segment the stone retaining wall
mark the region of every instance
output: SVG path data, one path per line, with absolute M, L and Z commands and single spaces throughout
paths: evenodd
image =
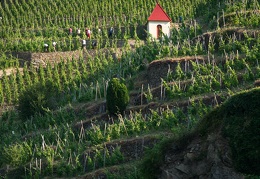
M 160 86 L 161 82 L 161 79 L 166 79 L 168 73 L 170 73 L 174 74 L 177 65 L 180 61 L 180 65 L 183 71 L 188 70 L 192 70 L 192 66 L 190 62 L 189 63 L 190 60 L 194 61 L 198 61 L 200 63 L 205 60 L 204 57 L 200 56 L 196 56 L 198 57 L 185 57 L 169 59 L 160 60 L 156 60 L 150 63 L 147 70 L 148 76 L 148 81 L 150 85 L 150 86 L 154 87 L 156 86 Z
M 38 66 L 41 64 L 44 66 L 48 63 L 47 62 L 51 63 L 51 64 L 60 62 L 61 60 L 72 59 L 72 58 L 77 59 L 81 56 L 86 56 L 86 54 L 93 56 L 97 55 L 96 54 L 96 50 L 92 48 L 91 43 L 96 40 L 92 39 L 94 40 L 87 40 L 86 49 L 85 51 L 81 50 L 70 51 L 62 52 L 59 51 L 55 52 L 15 52 L 9 53 L 7 54 L 19 59 L 20 61 L 21 66 L 23 66 L 25 62 Z M 98 42 L 100 46 L 100 51 L 102 51 L 106 54 L 111 51 L 110 50 L 106 50 L 107 48 L 111 48 L 115 42 L 115 39 L 107 39 L 109 40 L 105 40 Z M 125 40 L 116 40 L 117 47 L 120 48 L 124 46 L 125 44 Z M 114 58 L 118 55 L 112 54 Z
M 34 65 L 39 65 L 40 63 L 44 65 L 45 64 L 49 61 L 51 63 L 58 62 L 62 59 L 65 59 L 78 58 L 83 55 L 82 51 L 83 52 L 82 50 L 75 50 L 77 51 L 59 52 L 42 52 L 38 53 L 24 52 L 13 52 L 7 55 L 12 55 L 12 56 L 17 58 L 20 60 L 22 67 L 25 62 L 26 62 L 30 63 Z
M 31 59 L 30 61 L 32 65 L 40 66 L 38 65 L 42 64 L 44 67 L 48 62 L 52 64 L 60 62 L 61 60 L 72 59 L 72 58 L 77 59 L 83 54 L 81 50 L 76 50 L 78 51 L 61 52 L 57 52 L 43 53 L 32 53 L 31 55 Z

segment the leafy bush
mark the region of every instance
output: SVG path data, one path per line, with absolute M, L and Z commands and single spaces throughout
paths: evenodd
M 43 114 L 50 109 L 56 109 L 59 105 L 58 100 L 59 102 L 58 97 L 60 94 L 59 88 L 51 81 L 47 81 L 45 84 L 39 83 L 37 83 L 26 88 L 20 95 L 19 100 L 19 104 L 18 108 L 20 117 L 25 120 L 26 119 L 31 116 L 38 113 L 39 114 Z
M 113 78 L 109 83 L 108 85 L 107 92 L 107 98 L 106 96 L 107 104 L 107 108 L 109 112 L 110 113 L 112 114 L 123 113 L 127 106 L 129 102 L 129 96 L 128 91 L 126 86 L 121 80 L 117 78 Z
M 24 164 L 30 160 L 32 156 L 32 152 L 31 147 L 27 142 L 22 142 L 24 143 L 19 143 L 4 147 L 4 148 L 1 154 L 1 159 L 3 163 L 8 164 L 12 166 L 19 166 Z
M 148 179 L 148 178 L 152 179 L 154 178 L 158 178 L 158 175 L 161 173 L 160 166 L 162 166 L 164 159 L 164 153 L 166 153 L 166 151 L 167 147 L 172 143 L 168 141 L 167 142 L 164 140 L 159 144 L 155 145 L 152 150 L 147 150 L 145 155 L 140 166 L 140 170 L 142 174 L 143 177 Z
M 142 160 L 141 163 L 138 168 L 140 169 L 141 174 L 143 178 L 152 179 L 158 178 L 161 173 L 162 172 L 160 168 L 163 164 L 165 159 L 165 154 L 171 150 L 172 150 L 172 148 L 173 142 L 176 147 L 176 150 L 180 150 L 184 149 L 187 145 L 193 138 L 193 133 L 186 130 L 183 130 L 178 133 L 175 136 L 168 138 L 163 137 L 159 143 L 155 145 L 152 149 L 149 149 L 145 151 L 145 155 Z

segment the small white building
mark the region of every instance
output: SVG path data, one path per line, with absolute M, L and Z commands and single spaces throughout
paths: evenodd
M 148 32 L 152 37 L 153 38 L 157 39 L 162 36 L 162 33 L 170 37 L 171 19 L 166 13 L 163 9 L 159 4 L 158 1 L 156 5 L 156 6 L 152 12 L 148 19 L 147 30 Z

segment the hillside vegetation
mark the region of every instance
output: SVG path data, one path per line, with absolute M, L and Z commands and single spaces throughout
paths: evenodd
M 150 0 L 116 1 L 101 0 L 87 1 L 78 0 L 64 1 L 60 0 L 48 1 L 5 0 L 0 2 L 0 53 L 0 67 L 3 73 L 0 83 L 0 104 L 1 108 L 0 127 L 0 176 L 4 178 L 56 178 L 60 177 L 83 178 L 164 178 L 172 176 L 183 178 L 259 177 L 259 114 L 258 105 L 259 89 L 250 89 L 259 85 L 260 69 L 259 65 L 260 53 L 260 28 L 259 1 L 255 0 L 197 0 L 165 1 L 159 2 L 178 28 L 172 28 L 170 38 L 166 37 L 155 40 L 147 38 L 145 27 L 146 21 L 156 3 Z M 119 114 L 109 114 L 106 102 L 109 84 L 115 77 L 120 78 L 126 85 L 130 100 L 128 106 Z M 17 58 L 15 53 L 30 52 L 56 53 L 76 50 L 80 52 L 80 58 L 57 59 L 57 63 L 49 63 L 36 66 Z M 91 29 L 92 33 L 90 40 L 86 37 L 85 28 Z M 84 50 L 81 43 L 82 39 L 87 39 L 89 45 Z M 49 52 L 44 52 L 43 43 L 50 44 Z M 110 27 L 114 27 L 113 35 L 109 36 L 108 31 Z M 125 41 L 123 46 L 117 46 L 117 41 Z M 57 42 L 56 50 L 51 45 L 53 41 Z M 68 34 L 70 26 L 73 30 L 72 36 Z M 226 175 L 218 176 L 218 171 L 222 171 Z M 81 28 L 81 34 L 76 34 L 77 28 Z M 134 45 L 129 45 L 128 40 L 135 41 Z M 91 46 L 91 42 L 97 42 L 97 46 Z M 119 51 L 120 55 L 114 56 Z
M 257 108 L 259 101 L 258 99 L 260 94 L 259 87 L 251 90 L 246 90 L 231 97 L 222 104 L 207 114 L 199 121 L 197 126 L 192 130 L 184 133 L 180 136 L 163 141 L 147 153 L 141 166 L 145 178 L 156 178 L 160 176 L 160 178 L 195 178 L 199 177 L 210 178 L 245 178 L 241 173 L 247 174 L 246 178 L 259 178 L 259 163 L 260 159 L 259 152 L 260 143 L 259 142 L 259 108 Z

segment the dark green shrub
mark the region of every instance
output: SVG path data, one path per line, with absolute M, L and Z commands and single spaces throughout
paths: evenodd
M 199 123 L 198 128 L 197 128 L 200 134 L 205 135 L 213 131 L 218 129 L 223 126 L 223 132 L 225 137 L 229 139 L 229 144 L 231 148 L 232 152 L 232 158 L 235 168 L 240 172 L 245 174 L 256 175 L 260 175 L 260 150 L 260 108 L 260 88 L 258 88 L 248 91 L 244 91 L 240 93 L 233 96 L 222 105 L 218 107 L 214 110 L 205 116 Z
M 143 178 L 146 179 L 152 179 L 159 178 L 159 175 L 160 177 L 162 171 L 160 167 L 164 165 L 165 159 L 165 155 L 170 151 L 174 153 L 185 149 L 189 143 L 193 140 L 194 134 L 191 132 L 186 131 L 188 130 L 183 130 L 175 134 L 177 135 L 169 138 L 162 137 L 159 143 L 154 146 L 150 149 L 147 149 L 143 158 L 139 166 L 138 167 L 140 171 Z M 173 143 L 176 149 L 172 149 Z
M 127 106 L 129 102 L 129 96 L 128 91 L 126 86 L 121 80 L 117 78 L 113 78 L 108 84 L 106 101 L 107 105 L 108 112 L 112 114 L 123 113 Z
M 260 89 L 255 89 L 248 92 L 244 92 L 240 94 L 235 96 L 228 101 L 225 106 L 224 129 L 225 134 L 230 140 L 230 144 L 232 152 L 232 156 L 235 167 L 239 171 L 247 174 L 251 174 L 260 175 L 260 139 L 260 100 Z
M 85 94 L 80 97 L 79 97 L 78 101 L 81 102 L 87 102 L 92 100 L 93 98 L 94 100 L 94 96 L 95 97 L 93 92 L 91 89 L 87 91 L 86 90 Z
M 51 81 L 47 81 L 45 84 L 39 83 L 32 85 L 28 87 L 20 94 L 19 99 L 19 103 L 18 108 L 20 117 L 24 120 L 33 115 L 38 113 L 39 114 L 43 114 L 50 109 L 50 110 L 55 109 L 59 106 L 58 101 L 58 97 L 60 93 L 60 92 L 57 86 Z
M 7 146 L 5 146 L 1 152 L 1 162 L 2 162 L 9 165 L 14 166 L 19 166 L 23 165 L 29 161 L 31 159 L 32 155 L 31 145 L 26 142 L 21 142 L 23 143 L 18 143 Z

